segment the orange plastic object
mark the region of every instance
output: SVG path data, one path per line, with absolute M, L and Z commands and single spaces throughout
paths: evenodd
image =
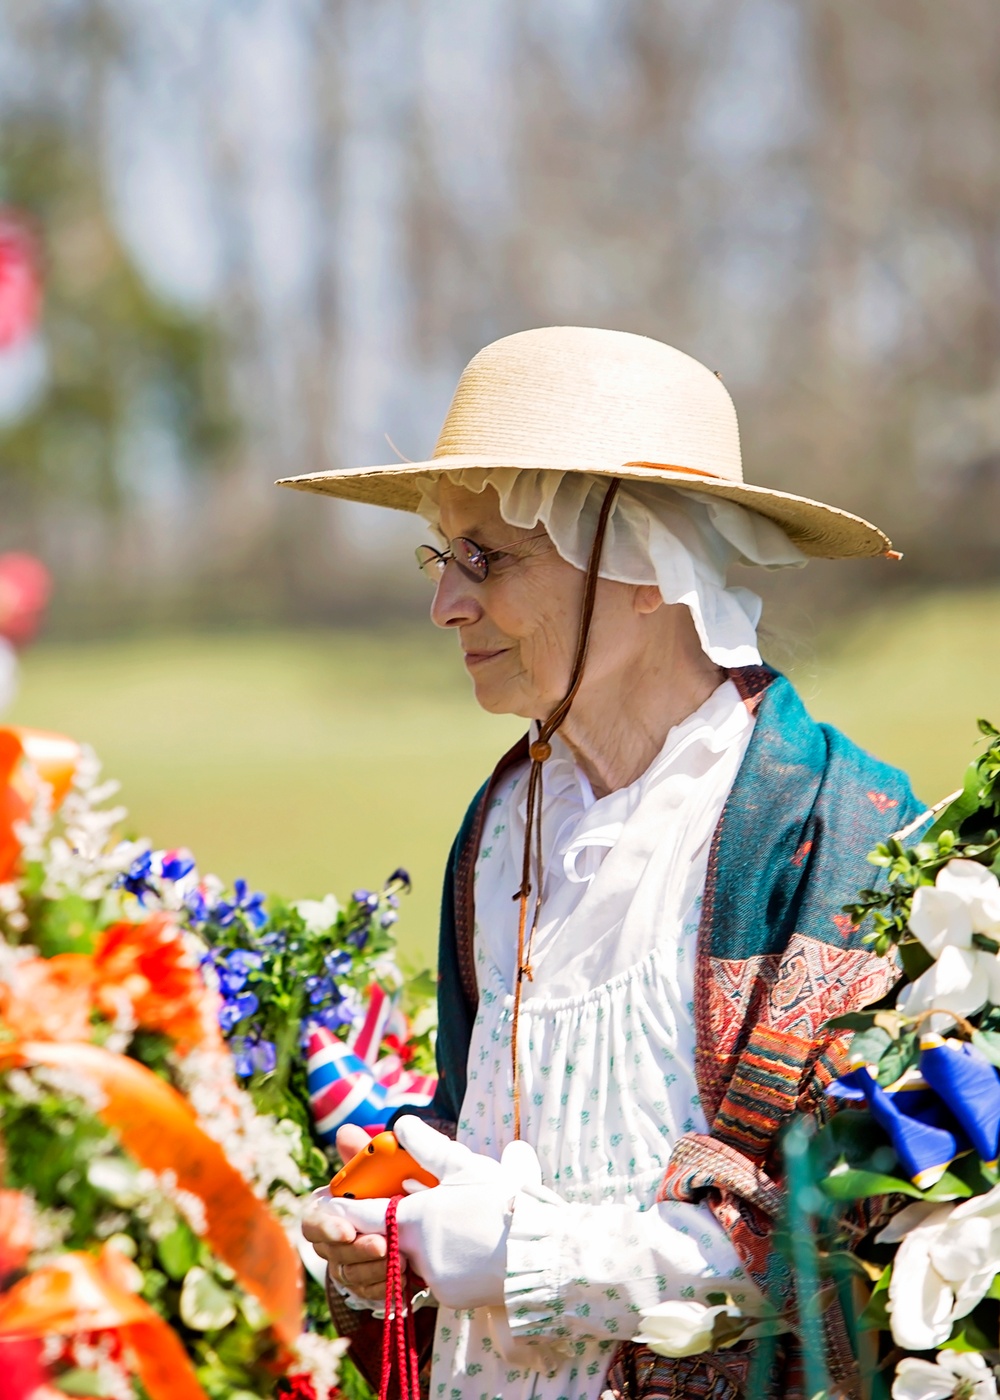
M 65 1069 L 100 1090 L 103 1102 L 97 1113 L 102 1121 L 117 1132 L 122 1147 L 142 1165 L 157 1173 L 172 1172 L 178 1187 L 199 1197 L 205 1209 L 204 1238 L 219 1258 L 233 1269 L 241 1285 L 261 1302 L 279 1339 L 291 1345 L 302 1330 L 303 1299 L 300 1263 L 279 1222 L 226 1158 L 223 1148 L 200 1127 L 186 1099 L 141 1063 L 90 1044 L 64 1042 L 0 1043 L 0 1068 L 38 1064 Z
M 392 1132 L 383 1132 L 376 1135 L 364 1150 L 351 1159 L 332 1179 L 329 1188 L 332 1196 L 359 1199 L 390 1198 L 404 1193 L 404 1181 L 414 1179 L 429 1187 L 438 1186 L 438 1180 L 418 1165 L 412 1156 L 403 1149 Z

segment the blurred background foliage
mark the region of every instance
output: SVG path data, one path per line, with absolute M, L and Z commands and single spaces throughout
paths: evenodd
M 56 724 L 100 744 L 142 826 L 164 841 L 202 842 L 201 860 L 262 883 L 375 881 L 401 861 L 421 876 L 413 911 L 426 941 L 449 831 L 511 728 L 476 713 L 447 641 L 409 628 L 427 601 L 409 555 L 421 528 L 408 518 L 273 490 L 276 476 L 361 463 L 429 453 L 462 364 L 487 340 L 529 326 L 562 322 L 611 326 L 664 338 L 719 370 L 738 404 L 748 479 L 820 497 L 876 519 L 906 554 L 903 563 L 825 564 L 753 581 L 767 597 L 773 645 L 823 712 L 916 773 L 929 797 L 950 786 L 978 708 L 997 715 L 1000 697 L 983 640 L 995 632 L 1000 568 L 1000 35 L 993 0 L 696 0 L 125 0 L 0 0 L 0 203 L 28 225 L 38 247 L 45 301 L 38 335 L 0 353 L 0 548 L 37 551 L 56 576 L 47 642 L 27 657 L 18 719 Z

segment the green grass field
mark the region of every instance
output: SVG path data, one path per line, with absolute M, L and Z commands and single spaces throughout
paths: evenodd
M 398 864 L 410 869 L 415 885 L 399 925 L 404 959 L 411 967 L 432 960 L 441 874 L 447 851 L 466 804 L 498 755 L 520 733 L 520 722 L 488 716 L 477 709 L 453 640 L 427 628 L 397 633 L 234 634 L 133 640 L 83 646 L 42 645 L 25 657 L 21 694 L 7 721 L 60 730 L 95 745 L 109 775 L 121 780 L 132 829 L 163 845 L 190 845 L 202 866 L 229 880 L 242 873 L 254 886 L 300 898 L 380 883 Z M 932 801 L 957 785 L 976 742 L 975 720 L 980 714 L 1000 717 L 1000 591 L 939 595 L 869 615 L 815 643 L 815 655 L 794 667 L 794 678 L 814 715 L 838 724 L 866 748 L 908 769 L 920 795 Z

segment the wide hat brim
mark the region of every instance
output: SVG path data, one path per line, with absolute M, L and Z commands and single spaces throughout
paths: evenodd
M 513 469 L 575 471 L 595 475 L 662 484 L 678 490 L 735 502 L 777 523 L 807 557 L 834 559 L 874 557 L 892 552 L 891 541 L 877 526 L 845 510 L 793 494 L 709 475 L 692 469 L 644 461 L 620 463 L 590 462 L 573 465 L 534 458 L 488 460 L 479 455 L 442 454 L 430 460 L 331 470 L 284 478 L 275 483 L 294 489 L 416 513 L 421 499 L 416 477 L 470 469 Z

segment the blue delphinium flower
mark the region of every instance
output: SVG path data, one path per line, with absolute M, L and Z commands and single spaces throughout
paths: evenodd
M 254 993 L 244 991 L 232 996 L 226 996 L 218 1014 L 219 1024 L 224 1033 L 229 1033 L 242 1020 L 255 1014 L 259 1007 L 259 999 Z
M 352 970 L 353 960 L 348 951 L 340 949 L 328 954 L 324 957 L 324 963 L 328 973 L 333 978 L 346 975 Z
M 134 860 L 127 871 L 119 875 L 115 881 L 115 885 L 126 890 L 134 895 L 142 906 L 146 894 L 156 892 L 150 878 L 151 874 L 152 854 L 147 851 Z
M 195 869 L 195 862 L 193 858 L 188 852 L 181 850 L 173 850 L 164 853 L 160 863 L 160 873 L 162 878 L 172 882 L 181 880 Z
M 195 927 L 202 925 L 209 919 L 211 911 L 202 889 L 196 888 L 189 893 L 185 900 L 185 906 L 188 912 L 190 921 Z
M 234 901 L 218 901 L 213 912 L 213 919 L 221 928 L 229 927 L 233 922 L 237 914 L 241 913 L 249 924 L 256 929 L 263 928 L 267 921 L 267 914 L 263 907 L 265 896 L 262 892 L 250 893 L 247 881 L 238 878 L 234 883 Z

